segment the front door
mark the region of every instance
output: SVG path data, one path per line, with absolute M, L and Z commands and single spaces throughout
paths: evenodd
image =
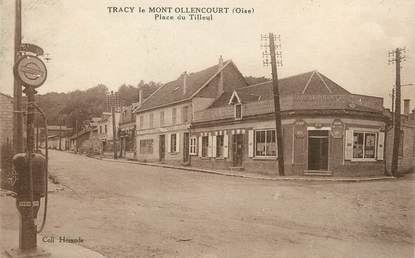
M 308 133 L 308 170 L 319 170 L 328 171 L 328 158 L 329 136 L 329 130 L 309 130 Z
M 160 135 L 159 138 L 159 158 L 160 156 L 159 160 L 161 161 L 164 161 L 165 157 L 165 135 Z
M 240 167 L 242 166 L 243 150 L 243 134 L 234 134 L 233 137 L 233 160 L 233 166 L 236 167 Z
M 189 161 L 189 133 L 184 133 L 183 142 L 183 162 L 186 163 Z

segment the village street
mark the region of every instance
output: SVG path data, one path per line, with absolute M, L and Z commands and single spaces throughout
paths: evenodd
M 395 180 L 352 183 L 337 182 L 281 181 L 259 180 L 215 175 L 132 164 L 111 162 L 63 152 L 51 151 L 50 174 L 63 186 L 65 190 L 52 192 L 49 197 L 48 221 L 45 230 L 37 240 L 42 241 L 42 236 L 64 236 L 85 239 L 81 245 L 99 252 L 108 257 L 412 257 L 414 253 L 414 213 L 415 209 L 414 190 L 415 176 L 411 175 Z M 13 197 L 3 195 L 0 199 L 2 229 L 18 230 L 17 212 Z

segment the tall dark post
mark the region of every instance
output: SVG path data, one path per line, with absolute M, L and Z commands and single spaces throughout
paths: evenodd
M 401 110 L 401 93 L 400 76 L 400 72 L 401 66 L 400 68 L 401 58 L 401 49 L 397 48 L 395 51 L 396 76 L 395 89 L 395 99 L 394 132 L 393 152 L 392 157 L 392 175 L 396 177 L 399 176 L 398 171 L 399 152 L 400 138 Z
M 79 150 L 78 145 L 78 121 L 76 118 L 75 125 L 76 134 L 75 147 L 75 151 L 77 154 Z
M 61 145 L 61 131 L 62 125 L 61 124 L 62 122 L 60 118 L 58 118 L 59 124 L 59 150 L 62 150 Z
M 13 124 L 14 129 L 13 132 L 13 145 L 14 153 L 22 153 L 24 148 L 23 147 L 23 125 L 22 102 L 22 85 L 15 77 L 14 82 L 14 95 L 13 93 L 14 101 Z M 15 43 L 14 50 L 14 63 L 16 64 L 20 56 L 19 51 L 20 51 L 21 41 L 22 36 L 21 33 L 22 30 L 21 25 L 21 0 L 16 0 L 15 5 L 15 32 L 14 45 Z
M 19 207 L 20 198 L 26 201 L 28 197 L 32 204 L 34 199 L 33 192 L 33 186 L 32 163 L 32 156 L 34 152 L 34 115 L 35 109 L 33 105 L 34 101 L 34 96 L 36 92 L 32 87 L 28 87 L 24 90 L 27 96 L 28 103 L 27 114 L 27 126 L 26 130 L 27 138 L 27 155 L 26 153 L 28 168 L 28 183 L 29 189 L 23 194 L 19 194 L 19 198 L 16 199 L 16 205 Z M 38 211 L 34 211 L 33 204 L 28 207 L 22 208 L 19 209 L 21 217 L 19 231 L 19 248 L 22 250 L 30 250 L 36 248 L 37 244 L 37 230 L 34 219 L 37 212 Z
M 36 119 L 36 144 L 35 149 L 38 150 L 39 150 L 39 119 Z
M 269 43 L 271 60 L 272 72 L 273 86 L 274 104 L 274 108 L 276 128 L 276 133 L 278 154 L 278 158 L 279 176 L 285 176 L 284 165 L 284 157 L 282 131 L 281 119 L 280 104 L 280 100 L 278 82 L 277 66 L 275 48 L 274 36 L 273 33 L 269 33 Z
M 112 120 L 112 125 L 113 141 L 113 145 L 114 159 L 117 159 L 117 134 L 116 129 L 115 112 L 115 106 L 113 105 L 111 106 Z

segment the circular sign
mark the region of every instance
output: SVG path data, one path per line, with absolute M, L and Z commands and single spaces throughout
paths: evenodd
M 15 74 L 22 83 L 26 86 L 30 86 L 36 88 L 41 86 L 45 82 L 47 75 L 47 70 L 45 65 L 41 59 L 35 56 L 26 55 L 19 59 L 15 65 Z

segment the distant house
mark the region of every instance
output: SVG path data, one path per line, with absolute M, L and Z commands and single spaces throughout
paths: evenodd
M 97 133 L 99 129 L 95 128 L 86 128 L 68 138 L 69 142 L 69 147 L 68 149 L 75 152 L 91 154 L 97 154 L 102 152 L 102 145 Z
M 113 149 L 113 125 L 112 114 L 109 112 L 103 112 L 99 121 L 97 121 L 97 128 L 96 126 L 99 142 L 100 140 L 102 152 L 103 151 L 112 151 Z M 115 121 L 115 135 L 118 139 L 119 123 L 121 115 L 119 111 L 114 113 Z
M 191 132 L 190 128 L 195 112 L 206 109 L 219 97 L 225 93 L 233 92 L 237 88 L 243 87 L 248 84 L 236 66 L 231 60 L 225 61 L 220 57 L 218 64 L 194 73 L 189 73 L 185 72 L 179 76 L 179 78 L 165 84 L 148 97 L 134 112 L 136 115 L 136 144 L 137 152 L 136 156 L 137 160 L 157 161 L 169 163 L 184 164 L 188 164 L 190 161 L 189 149 L 194 143 L 191 137 Z
M 8 142 L 12 142 L 13 136 L 13 99 L 11 96 L 1 93 L 0 94 L 0 143 Z

